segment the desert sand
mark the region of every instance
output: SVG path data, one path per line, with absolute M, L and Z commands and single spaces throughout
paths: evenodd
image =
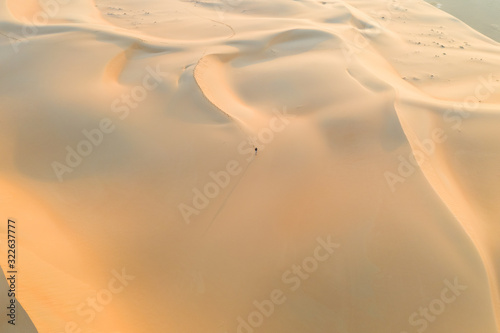
M 55 0 L 4 0 L 0 2 L 0 155 L 0 264 L 7 278 L 7 219 L 16 221 L 16 326 L 7 323 L 8 283 L 0 282 L 0 332 L 81 333 L 136 333 L 140 332 L 201 333 L 472 333 L 496 333 L 500 325 L 500 144 L 500 43 L 448 13 L 422 0 L 369 1 L 241 0 L 207 1 Z

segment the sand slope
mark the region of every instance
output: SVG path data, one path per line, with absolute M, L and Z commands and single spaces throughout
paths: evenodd
M 500 191 L 498 129 L 500 125 L 500 45 L 424 1 L 193 1 L 74 1 L 51 6 L 27 0 L 0 2 L 0 128 L 1 222 L 13 217 L 20 223 L 22 280 L 18 298 L 39 332 L 61 333 L 74 331 L 111 333 L 162 332 L 319 332 L 359 333 L 414 332 L 495 333 L 500 322 L 498 224 Z M 284 293 L 269 315 L 250 316 L 264 299 L 270 299 L 273 289 Z M 329 239 L 341 246 L 313 266 L 319 239 Z M 45 14 L 48 20 L 34 28 L 24 23 Z M 293 265 L 307 265 L 300 275 L 292 275 Z M 457 280 L 462 289 L 442 291 Z M 418 312 L 425 307 L 435 309 L 427 317 Z M 86 152 L 68 159 L 68 150 Z M 411 164 L 411 155 L 423 162 Z

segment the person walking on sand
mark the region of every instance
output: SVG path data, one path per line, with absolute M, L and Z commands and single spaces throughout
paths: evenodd
M 257 155 L 258 148 L 256 146 L 255 151 L 255 155 Z

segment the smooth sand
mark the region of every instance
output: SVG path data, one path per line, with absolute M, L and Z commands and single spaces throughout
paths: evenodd
M 49 10 L 34 0 L 0 2 L 0 33 L 0 51 L 1 151 L 0 211 L 3 242 L 7 218 L 15 218 L 19 226 L 19 300 L 40 333 L 83 332 L 116 333 L 161 332 L 258 333 L 386 333 L 390 332 L 495 333 L 500 322 L 499 267 L 500 176 L 499 165 L 500 45 L 448 14 L 423 1 L 175 1 L 73 1 Z M 75 149 L 85 138 L 81 131 L 96 129 L 104 118 L 111 118 L 113 129 L 60 183 L 53 169 L 53 161 L 65 163 L 67 145 Z M 296 291 L 287 276 L 292 266 L 314 256 L 318 238 L 329 237 L 341 246 L 304 278 Z M 209 173 L 235 173 L 211 199 L 186 221 L 179 207 L 192 206 L 195 191 L 214 181 Z M 257 328 L 238 328 L 238 316 L 245 319 L 277 288 L 287 297 Z M 157 67 L 159 84 L 139 102 L 119 102 L 123 94 L 140 93 L 144 78 Z M 442 301 L 445 280 L 467 286 L 449 304 Z M 31 33 L 22 24 L 40 13 L 50 13 L 48 22 Z M 418 168 L 405 162 L 412 152 L 420 156 L 431 139 L 435 146 Z M 409 317 L 430 305 L 439 315 L 428 317 Z M 119 289 L 115 275 L 124 269 L 131 278 Z M 19 332 L 33 332 L 28 319 L 20 316 Z M 4 313 L 0 313 L 0 331 L 8 332 Z M 99 297 L 93 311 L 86 300 Z M 1 262 L 4 269 L 6 249 L 2 248 Z M 6 295 L 5 284 L 1 284 L 0 298 Z

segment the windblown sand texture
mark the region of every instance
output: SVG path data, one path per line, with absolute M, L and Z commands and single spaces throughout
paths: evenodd
M 496 333 L 500 318 L 500 44 L 429 3 L 418 0 L 357 0 L 341 1 L 269 0 L 181 1 L 4 0 L 0 2 L 0 210 L 1 266 L 7 276 L 6 224 L 9 217 L 18 223 L 18 301 L 17 326 L 6 323 L 7 283 L 0 282 L 0 332 L 81 333 L 409 333 Z M 255 306 L 273 298 L 277 299 L 270 315 Z M 68 149 L 89 153 L 67 162 Z M 329 239 L 339 246 L 331 253 L 321 244 Z M 457 282 L 463 289 L 451 290 L 448 284 Z M 425 317 L 422 308 L 432 309 Z

